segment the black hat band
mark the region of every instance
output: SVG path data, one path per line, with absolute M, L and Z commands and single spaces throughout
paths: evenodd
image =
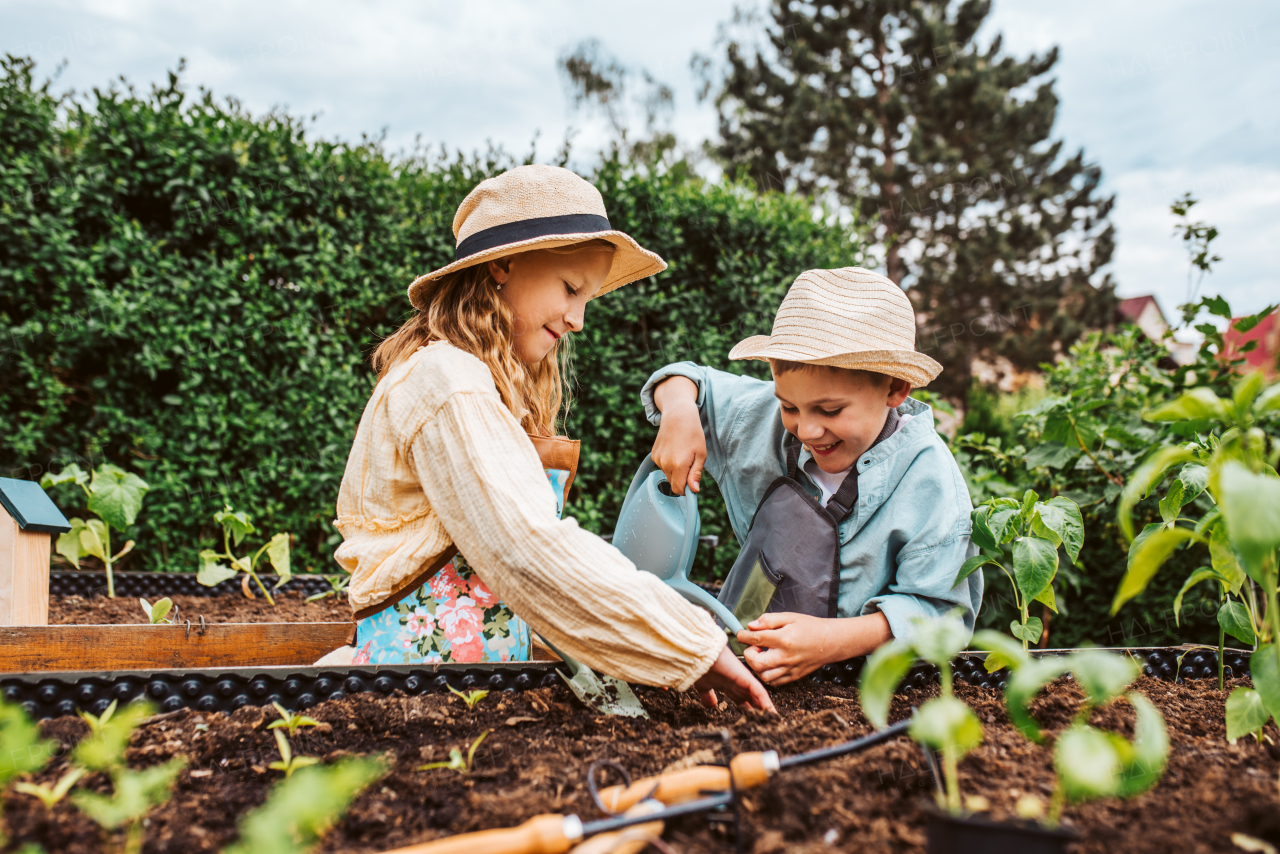
M 493 226 L 469 236 L 458 244 L 455 251 L 456 261 L 499 247 L 537 238 L 560 235 L 583 234 L 612 231 L 608 217 L 592 214 L 570 214 L 536 218 Z

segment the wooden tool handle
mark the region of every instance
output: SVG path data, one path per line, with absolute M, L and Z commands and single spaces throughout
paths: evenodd
M 660 837 L 664 829 L 664 822 L 655 821 L 612 832 L 600 833 L 574 847 L 571 854 L 639 854 L 648 847 L 651 841 Z M 662 804 L 653 800 L 646 800 L 625 811 L 627 816 L 638 816 L 651 814 L 665 808 Z
M 718 766 L 697 766 L 686 770 L 640 780 L 626 787 L 614 786 L 599 791 L 602 803 L 610 810 L 616 812 L 629 809 L 644 798 L 650 797 L 667 805 L 671 805 L 695 799 L 705 792 L 721 792 L 730 789 L 730 769 Z M 754 788 L 764 782 L 776 768 L 776 755 L 757 752 L 738 754 L 731 762 L 734 784 L 740 789 Z
M 514 828 L 497 829 L 457 835 L 441 839 L 388 851 L 383 854 L 564 854 L 581 835 L 581 831 L 571 838 L 566 832 L 566 821 L 581 827 L 575 818 L 556 815 L 539 815 Z

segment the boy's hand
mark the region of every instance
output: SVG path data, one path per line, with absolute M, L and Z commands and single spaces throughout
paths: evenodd
M 700 479 L 707 455 L 706 444 L 696 403 L 697 386 L 686 377 L 674 376 L 663 381 L 655 390 L 655 404 L 662 413 L 662 419 L 651 455 L 654 462 L 665 474 L 673 492 L 683 496 L 686 482 L 694 494 L 700 491 Z
M 893 637 L 888 622 L 880 611 L 853 618 L 825 619 L 792 612 L 766 613 L 738 633 L 737 639 L 750 647 L 744 652 L 744 659 L 766 685 L 781 685 L 798 680 L 826 664 L 869 653 Z

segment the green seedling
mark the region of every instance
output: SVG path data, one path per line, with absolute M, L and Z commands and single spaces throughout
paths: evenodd
M 1135 471 L 1121 498 L 1118 521 L 1126 537 L 1132 539 L 1128 569 L 1113 602 L 1112 613 L 1145 589 L 1156 573 L 1179 548 L 1202 544 L 1209 549 L 1212 573 L 1204 576 L 1241 593 L 1242 602 L 1229 601 L 1227 614 L 1219 610 L 1220 629 L 1237 637 L 1252 637 L 1256 646 L 1251 659 L 1252 688 L 1237 687 L 1227 701 L 1226 718 L 1228 740 L 1259 731 L 1273 717 L 1280 721 L 1280 479 L 1276 467 L 1280 459 L 1280 443 L 1270 442 L 1258 422 L 1272 420 L 1280 410 L 1280 382 L 1267 386 L 1264 374 L 1260 370 L 1237 379 L 1230 399 L 1221 399 L 1208 387 L 1197 387 L 1147 413 L 1149 420 L 1174 422 L 1186 432 L 1214 431 L 1190 443 L 1158 449 Z M 1178 525 L 1189 465 L 1203 467 L 1203 473 L 1193 468 L 1194 481 L 1202 480 L 1213 509 L 1192 528 Z M 1161 503 L 1162 522 L 1147 526 L 1137 538 L 1133 536 L 1133 509 L 1179 465 L 1179 474 Z M 1184 586 L 1184 591 L 1197 579 L 1194 573 Z
M 294 714 L 285 709 L 280 703 L 273 701 L 273 705 L 282 719 L 269 724 L 268 729 L 286 729 L 290 737 L 294 737 L 298 729 L 305 727 L 319 726 L 320 722 L 310 717 L 298 714 Z
M 450 749 L 450 760 L 430 763 L 419 767 L 419 771 L 435 770 L 441 768 L 456 771 L 463 774 L 470 774 L 473 767 L 474 756 L 480 744 L 492 730 L 486 730 L 469 745 L 465 760 L 460 749 L 456 748 Z
M 974 644 L 1002 655 L 1011 671 L 1006 690 L 1006 703 L 1012 724 L 1027 738 L 1040 744 L 1046 740 L 1028 708 L 1031 701 L 1050 682 L 1069 671 L 1085 693 L 1085 699 L 1070 725 L 1058 735 L 1054 747 L 1054 766 L 1058 777 L 1045 824 L 1057 827 L 1065 803 L 1076 803 L 1106 797 L 1131 798 L 1147 791 L 1156 784 L 1164 773 L 1170 748 L 1164 719 L 1154 705 L 1141 694 L 1126 690 L 1141 670 L 1133 658 L 1089 649 L 1066 657 L 1033 659 L 1002 633 L 986 631 L 975 633 Z M 1088 724 L 1092 712 L 1122 697 L 1134 707 L 1136 714 L 1133 740 Z
M 90 726 L 90 735 L 79 742 L 72 753 L 73 761 L 93 771 L 111 771 L 123 765 L 125 750 L 134 731 L 142 721 L 153 713 L 153 708 L 148 703 L 132 703 L 117 714 L 117 702 L 113 701 L 100 718 L 84 711 L 79 714 Z
M 1060 546 L 1073 564 L 1077 560 L 1084 540 L 1084 527 L 1079 508 L 1074 502 L 1061 496 L 1040 503 L 1036 492 L 1027 489 L 1021 502 L 1011 498 L 994 498 L 973 511 L 971 541 L 981 549 L 980 554 L 966 560 L 957 574 L 954 584 L 958 584 L 984 565 L 996 566 L 1009 579 L 1020 617 L 1009 625 L 1011 633 L 1022 642 L 1025 651 L 1031 643 L 1038 643 L 1043 630 L 1043 620 L 1029 615 L 1030 602 L 1037 601 L 1056 613 L 1057 606 L 1053 583 L 1059 568 L 1058 550 Z
M 284 733 L 276 728 L 274 734 L 282 760 L 272 762 L 267 766 L 271 769 L 284 772 L 287 779 L 291 777 L 296 770 L 319 763 L 319 758 L 294 755 L 289 742 Z
M 289 533 L 277 533 L 265 544 L 251 555 L 236 557 L 232 547 L 238 547 L 245 536 L 256 531 L 245 511 L 234 511 L 228 503 L 223 510 L 214 514 L 214 521 L 222 527 L 225 549 L 220 553 L 210 549 L 200 551 L 200 567 L 196 578 L 200 584 L 212 587 L 243 572 L 255 583 L 269 603 L 274 607 L 275 601 L 257 574 L 257 565 L 264 552 L 279 577 L 273 589 L 278 589 L 291 578 L 289 540 Z
M 153 604 L 149 603 L 145 598 L 140 598 L 139 601 L 151 624 L 173 624 L 174 620 L 167 617 L 174 608 L 172 600 L 166 597 L 159 600 Z
M 332 589 L 307 597 L 305 601 L 309 602 L 318 601 L 325 598 L 340 596 L 345 592 L 350 580 L 350 576 L 341 576 L 327 579 Z
M 131 539 L 116 553 L 111 553 L 111 530 L 121 531 L 133 525 L 141 508 L 148 484 L 139 477 L 109 463 L 104 463 L 90 475 L 74 463 L 63 468 L 59 474 L 46 473 L 39 483 L 45 489 L 63 483 L 74 483 L 82 489 L 88 498 L 88 510 L 99 517 L 85 520 L 78 517 L 70 518 L 71 530 L 60 535 L 56 543 L 56 552 L 76 566 L 85 555 L 95 557 L 104 562 L 108 586 L 108 597 L 114 598 L 113 566 L 134 548 L 135 543 Z
M 169 799 L 174 781 L 186 764 L 186 757 L 177 757 L 163 764 L 137 771 L 118 766 L 110 772 L 113 788 L 112 797 L 85 791 L 74 792 L 70 797 L 77 808 L 107 830 L 114 830 L 123 825 L 127 825 L 124 853 L 133 854 L 142 850 L 144 831 L 143 819 L 151 809 L 164 803 Z
M 939 805 L 955 817 L 962 813 L 957 768 L 959 760 L 982 741 L 983 733 L 981 724 L 970 708 L 953 695 L 950 661 L 965 648 L 970 632 L 954 614 L 932 620 L 914 619 L 914 631 L 909 640 L 898 639 L 882 646 L 869 657 L 861 675 L 859 691 L 864 715 L 878 728 L 886 728 L 890 703 L 897 687 L 910 670 L 917 657 L 938 666 L 941 676 L 940 696 L 923 703 L 908 731 L 914 740 L 942 753 L 945 791 L 939 795 Z
M 89 726 L 92 735 L 97 736 L 110 721 L 118 707 L 118 700 L 113 700 L 99 717 L 89 712 L 85 711 L 79 711 L 78 714 Z
M 85 767 L 73 766 L 65 773 L 53 787 L 22 782 L 13 784 L 15 791 L 37 797 L 44 805 L 46 809 L 51 809 L 65 797 L 75 783 L 89 771 Z
M 448 685 L 450 691 L 463 700 L 469 710 L 472 709 L 488 696 L 489 690 L 475 690 L 464 693 Z
M 224 850 L 223 854 L 257 854 L 262 851 L 277 854 L 303 854 L 313 849 L 327 829 L 343 814 L 351 802 L 365 788 L 386 774 L 388 769 L 385 762 L 377 758 L 352 758 L 331 765 L 307 768 L 279 783 L 271 792 L 263 805 L 247 815 L 240 824 L 240 841 Z

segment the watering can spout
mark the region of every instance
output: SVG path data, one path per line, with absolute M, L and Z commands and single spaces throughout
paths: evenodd
M 612 543 L 640 569 L 656 575 L 692 603 L 708 610 L 735 634 L 743 629 L 741 623 L 725 606 L 709 593 L 688 580 L 700 533 L 696 494 L 687 488 L 682 496 L 674 495 L 664 475 L 647 456 L 631 482 L 618 519 Z

